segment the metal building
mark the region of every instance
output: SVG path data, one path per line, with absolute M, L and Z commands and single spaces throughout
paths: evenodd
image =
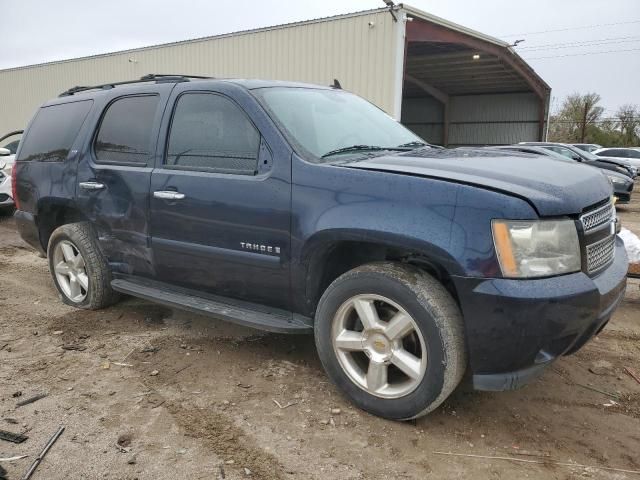
M 138 78 L 149 73 L 175 73 L 221 77 L 256 78 L 290 80 L 329 85 L 337 77 L 344 88 L 367 98 L 432 143 L 454 146 L 463 145 L 501 144 L 544 139 L 551 88 L 504 42 L 403 4 L 390 9 L 385 8 L 118 52 L 4 70 L 0 70 L 0 133 L 23 128 L 41 103 L 75 85 L 91 85 Z

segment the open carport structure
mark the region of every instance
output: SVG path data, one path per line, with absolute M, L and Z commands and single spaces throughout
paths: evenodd
M 405 39 L 405 54 L 402 93 L 402 122 L 430 141 L 448 146 L 511 143 L 527 138 L 534 140 L 544 140 L 550 93 L 550 88 L 518 54 L 506 43 L 405 6 L 404 10 L 409 20 L 406 24 Z
M 95 85 L 139 78 L 150 73 L 203 75 L 221 77 L 260 78 L 301 81 L 327 85 L 338 79 L 344 88 L 365 97 L 411 128 L 428 141 L 445 145 L 491 145 L 544 139 L 550 88 L 514 51 L 507 43 L 403 4 L 397 6 L 177 42 L 5 70 L 0 71 L 0 133 L 23 129 L 37 107 L 45 101 L 76 85 Z

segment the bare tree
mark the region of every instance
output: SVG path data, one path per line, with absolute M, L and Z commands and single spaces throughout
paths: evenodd
M 584 143 L 587 137 L 589 131 L 589 127 L 596 126 L 602 114 L 604 109 L 598 104 L 601 98 L 597 93 L 589 93 L 582 95 L 578 93 L 574 93 L 565 99 L 557 115 L 551 119 L 554 124 L 552 137 L 562 138 L 566 141 L 580 142 Z
M 627 104 L 621 106 L 616 113 L 615 117 L 622 135 L 623 141 L 625 146 L 634 146 L 638 143 L 640 134 L 640 108 L 636 105 Z

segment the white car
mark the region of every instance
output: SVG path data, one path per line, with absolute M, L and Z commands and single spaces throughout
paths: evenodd
M 640 170 L 640 148 L 624 148 L 613 147 L 611 148 L 601 148 L 591 152 L 598 156 L 614 158 L 622 158 L 628 161 L 633 166 Z
M 0 137 L 0 210 L 12 209 L 14 206 L 14 201 L 12 195 L 12 179 L 11 175 L 17 149 L 23 132 L 21 131 L 15 131 Z

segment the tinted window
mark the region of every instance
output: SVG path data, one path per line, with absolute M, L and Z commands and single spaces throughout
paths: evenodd
M 600 151 L 600 155 L 605 156 L 621 157 L 625 157 L 627 156 L 625 151 L 620 149 L 609 149 L 601 152 Z
M 632 150 L 622 149 L 611 149 L 600 152 L 600 155 L 605 156 L 610 156 L 626 158 L 640 158 L 640 152 Z
M 118 99 L 109 106 L 101 122 L 94 146 L 96 160 L 100 162 L 129 163 L 135 163 L 146 164 L 150 156 L 152 127 L 159 99 L 156 95 L 127 97 Z
M 208 170 L 225 173 L 248 174 L 252 175 L 256 173 L 258 152 L 260 143 L 260 135 L 242 110 L 230 100 L 219 95 L 204 93 L 189 93 L 181 96 L 178 100 L 173 117 L 167 151 L 166 161 L 167 165 Z
M 24 140 L 24 144 L 20 154 L 19 161 L 64 161 L 67 157 L 70 149 L 92 105 L 92 100 L 68 103 L 44 107 L 39 110 Z

